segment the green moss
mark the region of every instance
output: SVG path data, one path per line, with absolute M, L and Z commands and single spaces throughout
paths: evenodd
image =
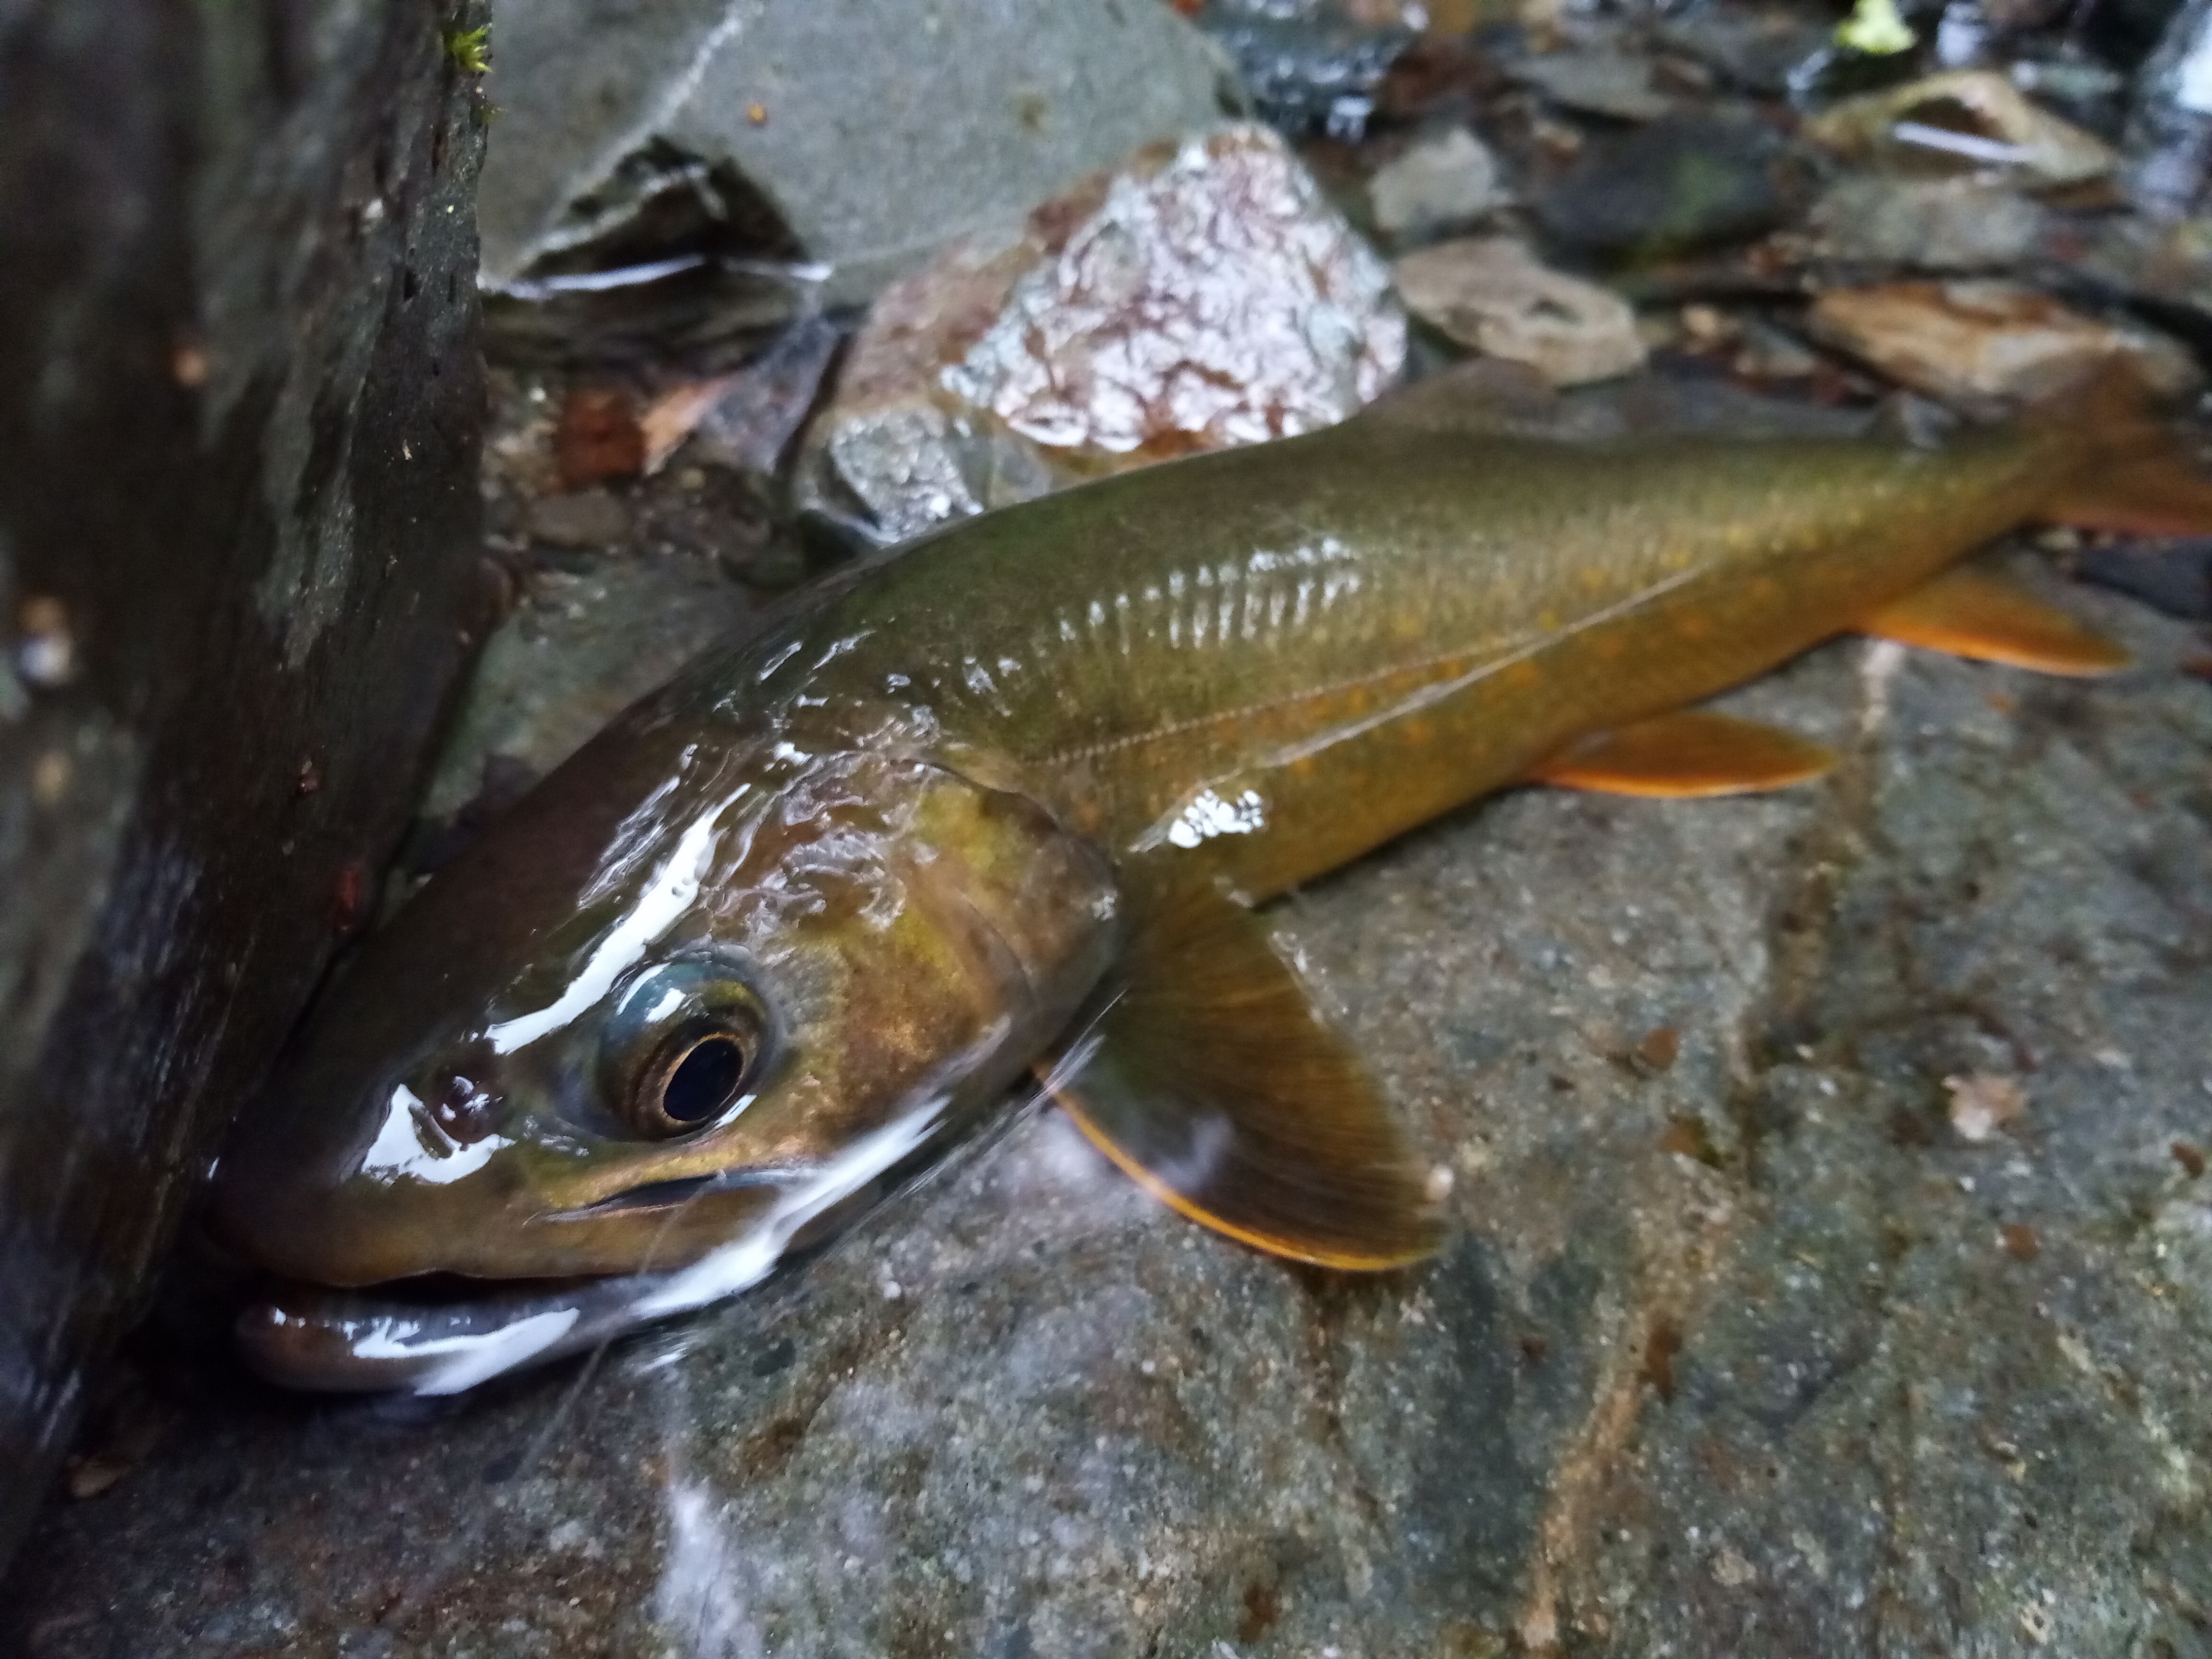
M 489 45 L 490 26 L 487 24 L 474 28 L 449 30 L 442 34 L 442 44 L 446 56 L 462 73 L 482 76 L 489 70 Z

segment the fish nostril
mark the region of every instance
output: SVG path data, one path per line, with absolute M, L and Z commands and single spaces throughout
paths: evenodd
M 440 1129 L 458 1145 L 471 1145 L 486 1138 L 495 1126 L 497 1102 L 490 1091 L 465 1073 L 456 1072 L 447 1076 L 433 1092 L 429 1104 L 431 1115 Z

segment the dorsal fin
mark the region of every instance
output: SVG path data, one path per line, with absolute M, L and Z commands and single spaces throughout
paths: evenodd
M 1190 880 L 1158 880 L 1140 866 L 1124 891 L 1129 932 L 1111 1000 L 1050 1065 L 1039 1066 L 1048 1090 L 1088 1137 L 1146 1190 L 1190 1218 L 1261 1250 L 1328 1267 L 1378 1271 L 1418 1260 L 1438 1248 L 1441 1229 L 1425 1196 L 1424 1176 L 1382 1097 L 1347 1046 L 1324 1023 L 1254 916 L 1209 886 Z
M 2125 649 L 2007 581 L 1972 571 L 1954 568 L 1860 621 L 1857 631 L 1923 648 L 2063 676 L 2091 677 L 2115 672 L 2132 660 Z

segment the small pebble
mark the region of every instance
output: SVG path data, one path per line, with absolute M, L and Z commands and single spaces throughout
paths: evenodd
M 65 606 L 58 599 L 44 595 L 25 598 L 18 610 L 17 671 L 25 682 L 51 690 L 68 683 L 76 672 L 76 645 Z

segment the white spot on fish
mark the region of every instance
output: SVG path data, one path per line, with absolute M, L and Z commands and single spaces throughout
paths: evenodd
M 1208 788 L 1195 795 L 1167 830 L 1167 840 L 1177 848 L 1192 848 L 1220 836 L 1254 833 L 1265 826 L 1265 803 L 1256 791 L 1245 790 L 1231 803 Z

